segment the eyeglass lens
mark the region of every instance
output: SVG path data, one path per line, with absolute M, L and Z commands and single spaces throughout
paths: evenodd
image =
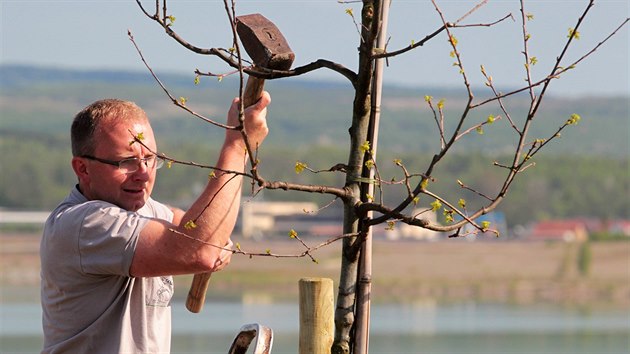
M 139 168 L 140 163 L 144 163 L 149 170 L 154 168 L 159 169 L 163 164 L 163 159 L 159 158 L 156 155 L 152 156 L 140 159 L 141 158 L 131 158 L 120 161 L 119 168 L 126 173 L 131 173 L 136 172 Z

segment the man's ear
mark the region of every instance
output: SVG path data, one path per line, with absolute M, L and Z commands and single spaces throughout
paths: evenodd
M 82 181 L 89 177 L 89 174 L 87 170 L 87 165 L 86 161 L 82 158 L 78 157 L 73 157 L 71 161 L 71 164 L 74 171 L 80 181 Z

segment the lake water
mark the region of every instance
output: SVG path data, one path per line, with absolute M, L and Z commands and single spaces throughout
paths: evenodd
M 372 305 L 372 313 L 370 343 L 370 353 L 485 354 L 514 354 L 537 353 L 560 354 L 625 354 L 630 353 L 630 312 L 618 310 L 585 310 L 548 306 L 534 306 L 486 305 L 475 304 L 439 305 L 430 302 L 411 305 Z M 227 353 L 233 339 L 241 325 L 249 323 L 260 323 L 272 328 L 274 332 L 273 354 L 298 353 L 298 304 L 262 304 L 216 303 L 208 302 L 200 314 L 190 314 L 182 303 L 173 303 L 173 353 Z M 0 352 L 5 353 L 37 353 L 42 346 L 39 304 L 0 304 Z

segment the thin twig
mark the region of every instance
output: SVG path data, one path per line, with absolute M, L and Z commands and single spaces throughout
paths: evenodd
M 229 129 L 234 129 L 234 127 L 231 127 L 208 118 L 192 110 L 175 98 L 166 87 L 158 77 L 153 70 L 144 57 L 132 34 L 131 30 L 128 30 L 128 36 L 135 48 L 146 68 L 147 68 L 154 79 L 169 98 L 174 105 L 186 111 L 192 115 L 206 122 L 222 128 Z

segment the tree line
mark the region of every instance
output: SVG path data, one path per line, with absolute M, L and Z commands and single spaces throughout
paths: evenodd
M 504 202 L 500 210 L 505 213 L 509 226 L 522 225 L 538 220 L 558 218 L 587 217 L 601 219 L 627 218 L 630 202 L 627 197 L 630 190 L 628 158 L 554 155 L 548 154 L 534 159 L 535 165 L 520 176 L 510 191 L 512 198 Z M 64 198 L 76 181 L 70 166 L 70 147 L 66 138 L 37 134 L 5 133 L 0 134 L 0 165 L 2 169 L 2 182 L 0 186 L 0 207 L 21 210 L 50 210 Z M 330 161 L 344 162 L 343 147 L 321 144 L 292 148 L 268 146 L 259 157 L 265 163 L 261 165 L 269 179 L 290 180 L 302 183 L 343 185 L 343 176 L 334 172 L 313 172 L 306 170 L 296 174 L 295 162 L 301 162 L 316 171 L 331 169 Z M 468 152 L 453 155 L 435 175 L 437 192 L 457 198 L 461 197 L 474 204 L 474 199 L 458 186 L 458 182 L 479 186 L 490 193 L 505 172 L 494 166 L 494 162 L 501 162 L 502 156 Z M 154 196 L 165 202 L 185 207 L 204 184 L 211 171 L 191 166 L 173 165 L 159 171 Z M 203 164 L 211 164 L 217 154 L 212 142 L 186 144 L 167 142 L 160 149 L 171 157 Z M 412 165 L 431 158 L 431 156 L 383 150 L 377 163 L 382 178 L 394 180 L 400 178 L 400 169 L 393 160 Z M 294 194 L 281 191 L 269 191 L 255 197 L 267 200 L 303 200 L 316 201 L 321 207 L 333 201 L 330 197 L 314 194 Z M 399 198 L 405 193 L 404 186 L 389 188 L 386 195 L 375 195 L 376 198 L 392 199 Z M 251 190 L 246 184 L 243 192 L 251 197 Z

